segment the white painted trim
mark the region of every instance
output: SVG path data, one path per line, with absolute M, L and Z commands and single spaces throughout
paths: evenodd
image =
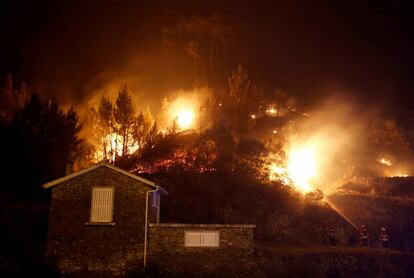
M 73 173 L 58 179 L 52 181 L 44 184 L 41 186 L 44 188 L 49 188 L 54 186 L 71 179 L 81 175 L 85 174 L 98 168 L 102 166 L 100 165 L 95 165 L 91 167 L 80 171 L 75 173 Z

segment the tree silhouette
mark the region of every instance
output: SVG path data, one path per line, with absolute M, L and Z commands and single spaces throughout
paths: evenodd
M 113 147 L 111 143 L 108 144 L 107 139 L 111 134 L 113 130 L 114 126 L 114 108 L 112 103 L 106 95 L 102 95 L 99 106 L 99 121 L 102 131 L 102 138 L 103 156 L 104 160 L 108 160 L 108 155 L 111 156 L 114 152 Z M 109 151 L 108 149 L 109 146 Z
M 58 102 L 54 99 L 47 101 L 43 101 L 38 93 L 32 93 L 29 98 L 21 109 L 16 111 L 11 120 L 6 122 L 1 126 L 2 132 L 1 143 L 4 148 L 4 158 L 1 162 L 7 180 L 13 180 L 13 186 L 9 189 L 17 193 L 21 196 L 25 195 L 28 196 L 34 192 L 41 195 L 40 188 L 41 183 L 63 176 L 65 173 L 67 163 L 76 159 L 79 153 L 82 141 L 78 137 L 81 126 L 79 125 L 77 112 L 72 108 L 65 112 L 60 108 Z M 18 169 L 23 167 L 26 174 L 17 176 L 12 174 Z
M 180 18 L 176 23 L 174 27 L 164 27 L 162 30 L 162 42 L 166 48 L 167 60 L 167 66 L 168 76 L 170 75 L 171 57 L 175 52 L 184 50 L 188 55 L 194 59 L 195 67 L 196 79 L 204 81 L 211 86 L 216 81 L 217 71 L 219 70 L 220 54 L 219 47 L 227 42 L 231 32 L 230 28 L 224 23 L 219 13 L 215 12 L 210 15 L 205 17 L 194 15 L 187 18 Z
M 134 122 L 134 118 L 135 110 L 130 93 L 129 92 L 126 85 L 119 91 L 116 101 L 115 114 L 115 119 L 119 127 L 119 130 L 122 137 L 122 156 L 125 156 L 128 152 L 128 141 L 132 126 Z
M 146 138 L 154 122 L 150 111 L 149 107 L 145 113 L 141 111 L 136 118 L 133 128 L 132 135 L 134 139 L 137 143 L 140 149 L 144 148 L 144 147 L 147 142 L 146 143 Z
M 215 110 L 216 120 L 232 128 L 239 133 L 245 133 L 251 126 L 252 116 L 258 111 L 260 103 L 262 99 L 262 92 L 254 82 L 249 79 L 247 71 L 243 66 L 238 65 L 228 79 L 228 89 L 223 91 L 215 96 L 215 104 L 211 107 Z

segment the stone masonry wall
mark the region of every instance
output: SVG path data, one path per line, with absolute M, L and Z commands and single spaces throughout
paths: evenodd
M 191 274 L 195 271 L 210 272 L 215 272 L 219 269 L 228 266 L 242 265 L 246 266 L 253 251 L 253 233 L 255 225 L 238 225 L 216 224 L 149 224 L 149 250 L 148 263 L 150 267 L 159 269 L 162 273 L 169 272 L 181 272 L 186 268 Z M 184 244 L 184 237 L 185 231 L 220 231 L 220 247 L 186 247 Z
M 147 185 L 106 167 L 100 167 L 90 172 L 74 178 L 54 187 L 52 193 L 52 199 L 49 219 L 48 240 L 46 250 L 46 258 L 54 262 L 62 273 L 77 273 L 82 276 L 94 273 L 98 275 L 102 274 L 106 277 L 110 275 L 123 275 L 132 271 L 142 268 L 143 264 L 145 204 L 145 192 L 150 189 Z M 86 225 L 90 218 L 92 186 L 111 186 L 115 187 L 114 194 L 113 226 L 102 226 Z

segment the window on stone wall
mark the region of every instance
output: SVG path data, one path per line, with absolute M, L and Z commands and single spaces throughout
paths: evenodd
M 220 235 L 219 231 L 185 231 L 185 237 L 184 241 L 186 247 L 219 247 L 220 239 Z
M 90 222 L 99 223 L 105 223 L 113 221 L 113 210 L 114 188 L 112 187 L 92 187 L 92 196 L 91 209 Z

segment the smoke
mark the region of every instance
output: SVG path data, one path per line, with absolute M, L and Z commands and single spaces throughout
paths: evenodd
M 345 95 L 337 94 L 323 102 L 320 107 L 311 111 L 302 119 L 294 122 L 284 130 L 286 141 L 284 148 L 286 152 L 293 150 L 309 148 L 314 152 L 317 162 L 316 176 L 312 180 L 314 187 L 319 188 L 325 191 L 338 186 L 356 177 L 367 176 L 389 176 L 398 175 L 404 168 L 404 174 L 409 175 L 409 168 L 401 166 L 413 159 L 408 148 L 405 155 L 401 155 L 400 150 L 406 148 L 403 132 L 396 126 L 387 127 L 387 123 L 393 121 L 384 118 L 381 111 L 376 108 L 369 108 L 355 101 L 345 100 Z M 379 162 L 382 157 L 392 157 L 392 165 L 386 165 Z

